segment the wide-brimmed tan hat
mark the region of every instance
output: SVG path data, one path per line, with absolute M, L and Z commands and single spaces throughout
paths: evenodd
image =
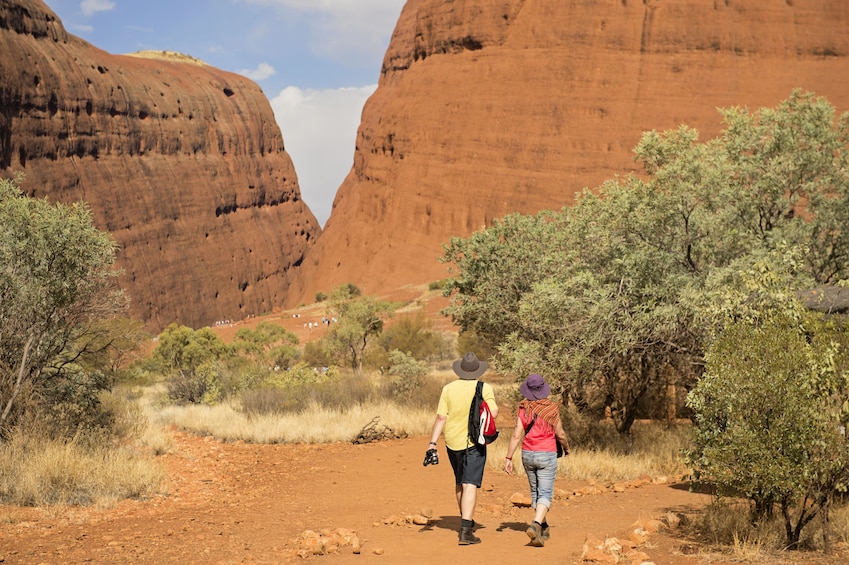
M 486 362 L 479 360 L 473 352 L 468 352 L 464 355 L 463 359 L 454 361 L 453 366 L 454 372 L 462 379 L 475 380 L 485 372 L 488 366 Z

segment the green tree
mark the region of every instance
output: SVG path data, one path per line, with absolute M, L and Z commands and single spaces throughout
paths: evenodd
M 698 478 L 717 485 L 720 496 L 744 496 L 751 500 L 755 520 L 772 515 L 774 507 L 779 507 L 785 528 L 787 548 L 797 549 L 803 528 L 821 513 L 826 516 L 822 523 L 828 525 L 827 513 L 835 496 L 849 488 L 849 442 L 846 431 L 849 420 L 849 381 L 846 374 L 848 321 L 804 312 L 788 282 L 792 280 L 778 267 L 783 262 L 772 257 L 756 263 L 742 275 L 752 292 L 729 297 L 711 315 L 724 324 L 706 354 L 706 372 L 686 400 L 695 413 L 694 447 L 687 456 Z
M 226 362 L 232 360 L 235 355 L 234 347 L 227 344 L 209 328 L 194 329 L 172 323 L 159 335 L 157 344 L 150 358 L 150 367 L 163 373 L 168 379 L 168 392 L 171 399 L 182 402 L 197 403 L 213 403 L 221 399 Z
M 421 310 L 414 315 L 401 316 L 386 327 L 380 337 L 380 345 L 387 354 L 394 350 L 404 351 L 418 361 L 439 361 L 452 356 L 449 345 L 444 336 L 434 329 L 432 322 L 426 318 Z
M 270 368 L 274 367 L 288 369 L 297 362 L 300 354 L 297 348 L 299 341 L 296 335 L 288 331 L 282 326 L 266 322 L 262 322 L 253 329 L 242 328 L 237 331 L 234 338 L 233 344 L 239 352 L 246 355 L 256 364 Z
M 96 397 L 96 391 L 109 387 L 108 381 L 95 375 L 86 375 L 80 364 L 81 360 L 109 347 L 110 342 L 100 322 L 126 310 L 126 299 L 116 285 L 117 271 L 113 266 L 117 247 L 110 235 L 95 228 L 88 208 L 83 202 L 71 205 L 51 204 L 46 200 L 25 197 L 19 187 L 20 180 L 0 180 L 0 286 L 0 429 L 0 438 L 8 437 L 9 431 L 25 419 L 72 395 L 76 397 Z
M 386 372 L 390 376 L 389 389 L 392 397 L 403 401 L 413 398 L 414 394 L 424 386 L 424 379 L 429 372 L 427 364 L 417 360 L 411 355 L 398 350 L 393 350 L 388 353 L 390 365 Z
M 465 331 L 474 331 L 497 344 L 496 366 L 513 373 L 543 372 L 584 411 L 610 406 L 619 432 L 628 432 L 642 397 L 665 378 L 690 386 L 700 373 L 709 332 L 699 307 L 717 285 L 736 284 L 733 272 L 761 254 L 787 246 L 809 250 L 801 270 L 794 274 L 796 287 L 847 278 L 849 244 L 849 170 L 847 154 L 849 119 L 846 114 L 836 123 L 828 101 L 797 91 L 778 107 L 752 113 L 738 108 L 721 111 L 727 127 L 719 137 L 700 144 L 697 131 L 684 127 L 664 133 L 646 132 L 634 152 L 645 168 L 645 175 L 610 180 L 593 192 L 585 191 L 573 207 L 532 217 L 510 216 L 465 239 L 452 239 L 442 259 L 455 265 L 456 277 L 447 291 L 452 301 L 445 311 Z
M 512 214 L 495 220 L 490 228 L 476 232 L 467 238 L 453 237 L 445 247 L 440 261 L 448 264 L 453 277 L 447 281 L 444 294 L 451 297 L 451 302 L 443 311 L 464 331 L 473 332 L 493 343 L 503 343 L 509 334 L 522 328 L 517 307 L 523 295 L 531 291 L 533 284 L 554 274 L 559 268 L 562 257 L 559 251 L 563 249 L 562 237 L 556 221 L 561 215 L 550 212 L 542 212 L 535 216 Z
M 390 316 L 394 310 L 394 304 L 368 296 L 362 296 L 357 288 L 352 285 L 342 285 L 332 292 L 329 301 L 329 315 L 337 320 L 332 323 L 324 339 L 329 349 L 337 355 L 357 373 L 361 371 L 364 353 L 371 339 L 380 335 L 383 330 L 384 319 Z

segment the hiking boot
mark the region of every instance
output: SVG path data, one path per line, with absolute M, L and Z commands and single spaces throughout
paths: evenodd
M 540 537 L 543 541 L 547 541 L 549 539 L 550 535 L 549 527 L 546 523 L 541 526 L 540 532 L 541 531 Z
M 530 539 L 530 545 L 536 547 L 543 547 L 544 543 L 542 536 L 541 526 L 538 523 L 534 522 L 526 529 L 526 533 Z
M 482 540 L 474 535 L 471 527 L 461 527 L 459 535 L 459 545 L 467 545 L 480 543 Z

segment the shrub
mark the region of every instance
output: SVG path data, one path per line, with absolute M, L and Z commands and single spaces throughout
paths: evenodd
M 175 402 L 202 403 L 212 403 L 221 399 L 224 393 L 223 383 L 226 379 L 226 362 L 234 360 L 235 354 L 234 348 L 226 343 L 208 327 L 197 330 L 171 323 L 159 336 L 158 343 L 147 364 L 148 369 L 161 371 L 167 378 L 168 397 Z
M 447 281 L 444 279 L 437 281 L 431 281 L 428 285 L 428 290 L 434 291 L 437 290 L 441 290 L 447 287 Z
M 276 375 L 261 387 L 243 392 L 241 396 L 242 402 L 242 410 L 249 415 L 300 413 L 315 405 L 334 410 L 345 410 L 368 401 L 372 396 L 372 385 L 366 377 L 359 375 L 342 377 L 333 369 L 326 372 L 317 371 L 304 365 L 299 365 L 295 369 Z
M 465 353 L 470 351 L 474 352 L 480 360 L 489 361 L 495 354 L 495 348 L 494 344 L 481 335 L 472 330 L 461 331 L 457 339 L 456 350 L 458 356 L 462 357 Z
M 778 506 L 784 519 L 787 548 L 797 549 L 803 528 L 820 512 L 824 513 L 822 523 L 827 524 L 827 513 L 836 493 L 849 487 L 849 446 L 845 433 L 849 402 L 844 374 L 835 370 L 839 356 L 830 340 L 804 334 L 793 319 L 774 314 L 756 326 L 744 320 L 729 324 L 709 349 L 705 374 L 687 399 L 696 414 L 695 447 L 688 455 L 697 477 L 717 484 L 720 494 L 741 495 L 752 501 L 755 519 L 770 517 L 774 506 Z
M 173 374 L 167 383 L 168 399 L 180 403 L 195 403 L 212 404 L 220 400 L 222 396 L 220 375 L 222 368 L 218 362 L 209 362 L 201 365 L 191 372 L 179 371 Z
M 256 364 L 268 368 L 280 368 L 287 369 L 296 363 L 300 355 L 296 347 L 299 343 L 297 336 L 279 325 L 266 322 L 262 322 L 253 329 L 243 328 L 238 330 L 234 338 L 233 344 L 239 353 L 245 355 Z
M 403 316 L 386 328 L 381 335 L 379 341 L 382 348 L 387 352 L 395 350 L 403 351 L 417 360 L 424 361 L 437 362 L 451 357 L 450 341 L 442 334 L 434 330 L 432 322 L 426 318 L 423 312 L 419 311 L 415 316 Z
M 321 339 L 306 343 L 301 358 L 303 362 L 313 367 L 328 367 L 334 364 L 333 355 L 325 339 Z
M 620 444 L 622 440 L 611 422 L 602 419 L 586 411 L 580 411 L 572 404 L 561 410 L 561 418 L 571 446 L 592 450 L 608 449 Z
M 409 401 L 422 387 L 425 377 L 429 371 L 428 365 L 418 361 L 409 354 L 397 350 L 389 351 L 390 366 L 387 372 L 390 376 L 389 387 L 389 392 L 393 400 L 404 402 Z
M 70 205 L 52 204 L 45 199 L 28 198 L 20 191 L 21 176 L 15 180 L 0 179 L 0 300 L 0 439 L 8 437 L 23 420 L 38 420 L 42 415 L 37 412 L 50 407 L 54 398 L 67 403 L 58 429 L 73 427 L 77 423 L 69 420 L 77 408 L 80 416 L 89 417 L 91 406 L 72 406 L 76 402 L 85 402 L 85 396 L 96 397 L 98 391 L 108 386 L 97 373 L 107 372 L 111 340 L 118 343 L 103 321 L 126 310 L 127 298 L 116 288 L 115 281 L 119 273 L 113 266 L 117 246 L 109 234 L 95 228 L 89 208 L 83 203 Z M 94 388 L 77 391 L 67 389 L 74 386 Z
M 60 504 L 89 505 L 102 500 L 149 497 L 157 492 L 165 474 L 156 463 L 132 450 L 120 450 L 85 446 L 76 441 L 62 441 L 29 435 L 18 430 L 7 442 L 0 444 L 0 501 L 4 503 L 31 506 Z

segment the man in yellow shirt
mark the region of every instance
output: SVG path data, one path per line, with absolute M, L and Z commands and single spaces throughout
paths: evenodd
M 477 489 L 481 487 L 486 458 L 486 445 L 476 445 L 470 438 L 468 428 L 469 414 L 479 377 L 486 371 L 488 364 L 477 359 L 474 353 L 468 351 L 463 358 L 454 362 L 453 369 L 460 379 L 446 384 L 442 389 L 428 449 L 435 449 L 439 436 L 444 434 L 448 457 L 453 469 L 455 478 L 455 491 L 461 518 L 461 525 L 459 533 L 459 545 L 479 544 L 481 539 L 474 535 L 474 514 L 476 503 Z M 492 386 L 484 382 L 482 394 L 492 413 L 493 418 L 497 417 L 498 411 Z

